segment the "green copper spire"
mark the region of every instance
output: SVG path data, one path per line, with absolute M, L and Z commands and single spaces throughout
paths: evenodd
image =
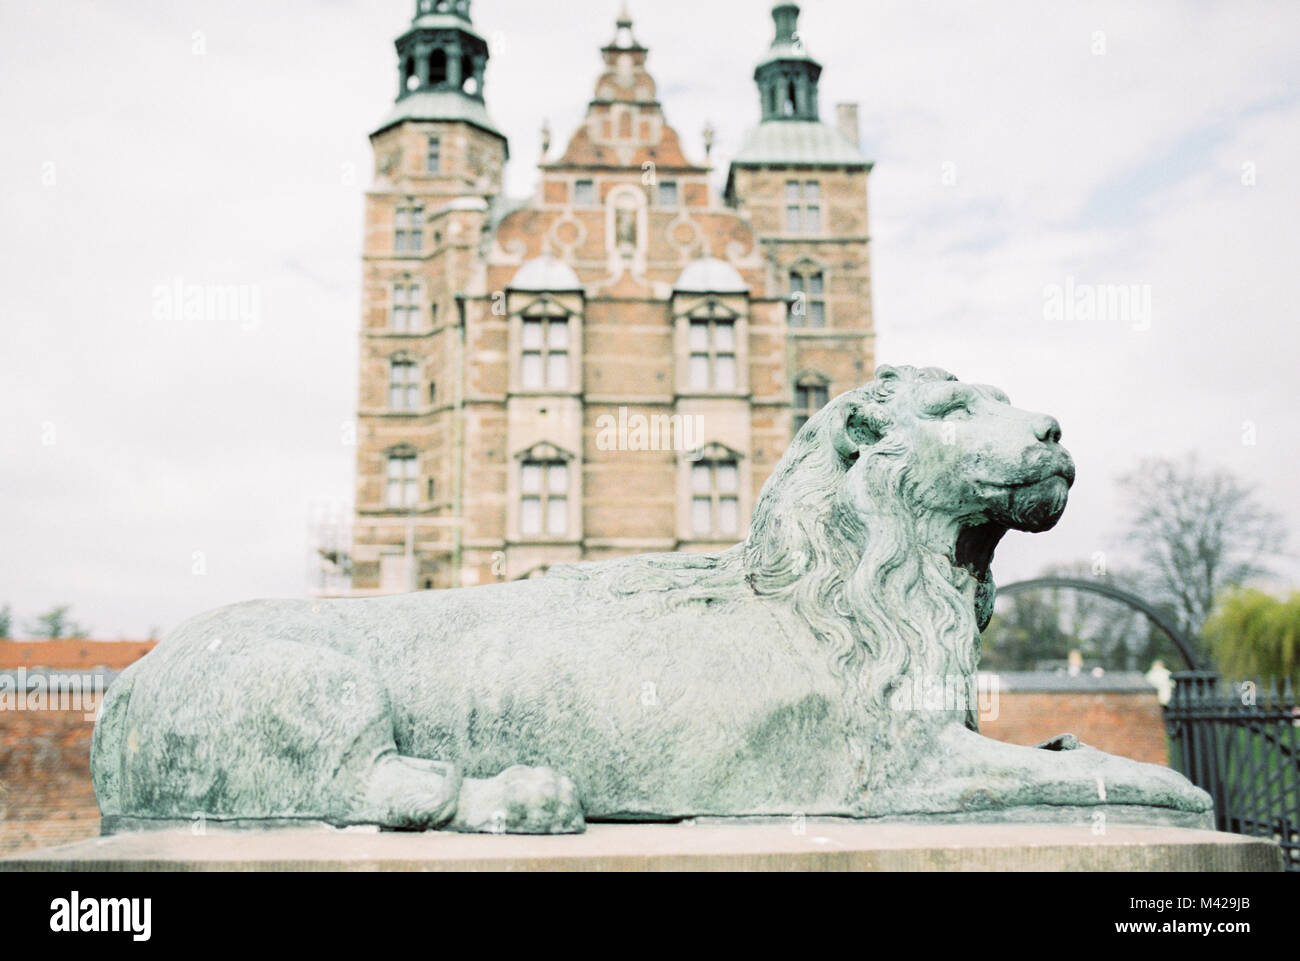
M 484 79 L 489 53 L 487 41 L 474 29 L 470 15 L 470 0 L 417 0 L 411 25 L 396 41 L 399 66 L 399 87 L 395 106 L 376 133 L 403 121 L 464 121 L 505 139 L 488 115 L 484 97 Z
M 781 0 L 771 9 L 776 31 L 773 43 L 755 71 L 755 80 L 759 88 L 763 121 L 781 120 L 819 121 L 818 83 L 822 67 L 808 52 L 798 30 L 799 6 L 788 0 Z
M 474 31 L 470 17 L 470 0 L 417 0 L 415 14 L 410 29 L 397 40 L 400 71 L 399 100 L 416 93 L 449 92 L 463 95 L 482 102 L 484 74 L 489 55 L 486 41 Z

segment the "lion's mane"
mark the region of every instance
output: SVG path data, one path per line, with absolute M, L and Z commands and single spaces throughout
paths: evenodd
M 894 398 L 914 384 L 957 379 L 942 369 L 902 367 L 878 369 L 876 380 L 831 402 L 802 428 L 761 490 L 746 541 L 721 553 L 641 555 L 597 564 L 556 565 L 549 577 L 602 579 L 612 593 L 641 601 L 647 616 L 692 604 L 726 604 L 760 597 L 785 602 L 825 646 L 844 688 L 857 730 L 846 731 L 864 790 L 888 783 L 903 752 L 888 749 L 906 740 L 928 737 L 935 718 L 919 710 L 900 710 L 894 696 L 907 684 L 972 677 L 978 660 L 979 620 L 969 597 L 970 575 L 919 545 L 912 492 L 934 479 L 917 476 L 907 441 L 889 433 Z M 845 475 L 861 457 L 870 501 L 878 509 L 866 517 L 845 497 Z M 869 444 L 846 446 L 842 436 L 848 419 Z

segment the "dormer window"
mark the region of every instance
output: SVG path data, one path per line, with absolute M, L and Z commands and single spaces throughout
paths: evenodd
M 689 357 L 689 385 L 692 390 L 703 391 L 731 391 L 736 389 L 738 380 L 736 350 L 737 344 L 736 331 L 734 319 L 718 317 L 694 318 L 690 320 L 688 337 Z
M 569 387 L 570 353 L 570 325 L 568 316 L 542 316 L 525 316 L 522 321 L 522 351 L 520 371 L 521 386 L 528 390 L 563 389 Z

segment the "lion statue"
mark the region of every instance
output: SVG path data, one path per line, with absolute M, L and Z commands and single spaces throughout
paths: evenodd
M 1013 819 L 1035 812 L 1080 818 L 1100 805 L 1170 823 L 1205 823 L 1211 799 L 1175 772 L 1088 749 L 1068 734 L 1036 749 L 995 742 L 977 734 L 969 698 L 931 700 L 914 696 L 921 689 L 970 690 L 994 596 L 989 563 L 1004 532 L 1049 530 L 1063 513 L 1075 471 L 1054 418 L 1017 409 L 996 388 L 963 384 L 942 370 L 883 367 L 872 383 L 836 398 L 804 426 L 763 488 L 745 542 L 719 553 L 651 555 L 556 567 L 543 579 L 363 600 L 249 602 L 203 614 L 185 623 L 110 686 L 94 735 L 91 772 L 107 830 L 196 818 L 241 821 L 301 820 L 392 828 L 532 833 L 579 832 L 591 821 L 753 816 L 923 817 Z

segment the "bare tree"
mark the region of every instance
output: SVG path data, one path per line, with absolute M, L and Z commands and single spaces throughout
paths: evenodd
M 1197 640 L 1218 596 L 1227 588 L 1239 586 L 1267 573 L 1266 560 L 1283 549 L 1286 537 L 1280 518 L 1259 503 L 1253 490 L 1227 471 L 1201 465 L 1193 453 L 1180 460 L 1148 459 L 1119 481 L 1129 494 L 1131 506 L 1126 540 L 1138 549 L 1143 589 L 1153 602 L 1167 606 L 1184 632 Z

